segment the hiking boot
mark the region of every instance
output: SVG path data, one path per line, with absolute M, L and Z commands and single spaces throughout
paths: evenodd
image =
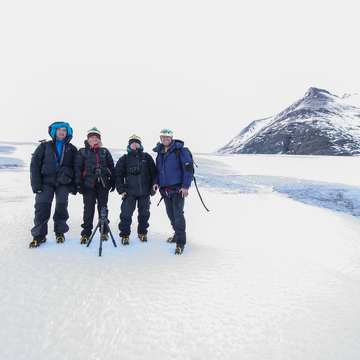
M 80 244 L 87 244 L 88 242 L 88 240 L 90 236 L 88 235 L 83 235 L 80 240 Z
M 56 236 L 56 243 L 64 243 L 65 241 L 65 237 L 63 233 L 57 233 Z
M 104 233 L 102 237 L 102 241 L 108 241 L 109 237 L 107 233 Z
M 121 238 L 121 241 L 122 245 L 126 246 L 129 245 L 129 237 L 127 236 L 125 236 Z
M 171 243 L 176 243 L 176 235 L 174 234 L 173 236 L 168 238 L 166 241 L 166 242 Z
M 181 255 L 183 253 L 185 245 L 181 244 L 177 244 L 175 250 L 174 254 L 179 255 Z
M 148 240 L 147 234 L 138 234 L 138 236 L 141 242 L 147 242 Z
M 29 247 L 30 248 L 35 248 L 40 246 L 40 244 L 45 243 L 47 239 L 46 238 L 45 236 L 35 236 L 37 237 L 33 237 L 33 241 L 30 242 Z

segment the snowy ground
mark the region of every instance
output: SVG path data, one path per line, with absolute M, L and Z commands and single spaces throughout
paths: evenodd
M 78 195 L 69 197 L 70 229 L 64 244 L 55 243 L 50 219 L 48 242 L 37 249 L 28 249 L 33 218 L 34 196 L 30 190 L 28 166 L 35 145 L 0 143 L 0 197 L 2 205 L 0 252 L 1 256 L 0 335 L 1 359 L 226 359 L 293 359 L 360 359 L 360 190 L 359 157 L 306 157 L 243 155 L 197 155 L 197 177 L 203 199 L 210 212 L 204 210 L 193 186 L 185 208 L 188 231 L 188 244 L 182 257 L 173 255 L 174 246 L 166 243 L 165 239 L 172 234 L 163 204 L 157 207 L 158 195 L 153 198 L 149 243 L 143 244 L 136 239 L 135 226 L 129 247 L 123 247 L 118 240 L 117 225 L 121 198 L 115 193 L 111 194 L 109 204 L 110 225 L 118 245 L 114 247 L 112 242 L 104 243 L 102 257 L 98 256 L 98 236 L 88 248 L 79 244 L 82 216 L 82 198 Z M 114 153 L 115 159 L 121 152 Z

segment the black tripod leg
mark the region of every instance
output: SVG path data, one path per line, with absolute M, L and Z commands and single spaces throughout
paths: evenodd
M 103 219 L 99 220 L 101 221 L 100 230 L 100 240 L 99 253 L 99 257 L 101 256 L 102 252 L 102 246 L 104 231 L 104 221 Z M 105 220 L 107 221 L 106 218 Z
M 96 227 L 89 240 L 87 244 L 87 247 L 89 247 L 89 245 L 90 245 L 95 234 L 97 229 L 98 229 L 100 225 L 100 221 L 99 221 Z
M 108 234 L 109 232 L 112 239 L 112 241 L 115 247 L 117 247 L 115 240 L 109 226 L 108 222 L 106 220 L 105 225 L 108 231 Z

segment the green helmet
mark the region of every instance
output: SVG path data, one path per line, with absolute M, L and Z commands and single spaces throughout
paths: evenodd
M 87 135 L 88 140 L 90 138 L 88 137 L 94 136 L 94 135 L 98 137 L 101 141 L 101 132 L 95 127 L 91 128 L 93 129 L 88 130 Z
M 167 129 L 164 129 L 160 131 L 160 136 L 168 136 L 172 138 L 173 138 L 173 132 L 171 130 Z

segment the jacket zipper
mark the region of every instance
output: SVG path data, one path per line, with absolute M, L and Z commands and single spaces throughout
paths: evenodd
M 142 190 L 141 181 L 140 172 L 139 173 L 138 178 L 139 184 L 140 196 L 142 196 Z M 140 163 L 139 156 L 140 155 L 136 154 L 137 161 L 139 170 L 140 171 Z

